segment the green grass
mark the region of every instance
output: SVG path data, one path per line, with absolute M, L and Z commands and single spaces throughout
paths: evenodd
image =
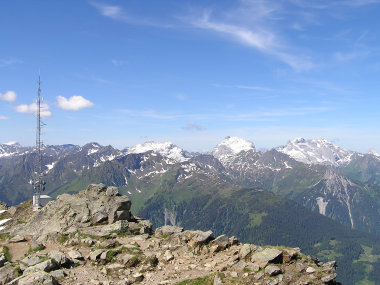
M 65 235 L 60 233 L 57 239 L 57 242 L 61 244 L 63 244 L 69 239 L 68 236 Z
M 39 245 L 34 249 L 33 248 L 32 250 L 30 246 L 28 252 L 31 253 L 33 253 L 43 250 L 45 247 L 41 244 Z
M 11 237 L 9 233 L 1 233 L 0 236 L 0 240 L 5 241 L 9 240 Z
M 265 212 L 261 212 L 263 213 L 249 213 L 250 222 L 249 227 L 253 228 L 257 226 L 260 226 L 262 222 L 263 217 L 267 216 L 268 214 Z
M 357 261 L 361 262 L 360 261 L 373 263 L 378 261 L 379 259 L 380 261 L 380 255 L 376 255 L 372 254 L 372 248 L 364 245 L 362 245 L 362 247 L 364 251 L 364 253 L 362 253 Z
M 9 252 L 9 248 L 5 246 L 2 246 L 2 253 L 3 253 L 9 262 L 11 259 L 11 254 Z

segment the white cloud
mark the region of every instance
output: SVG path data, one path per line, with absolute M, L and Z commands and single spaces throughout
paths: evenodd
M 0 120 L 8 120 L 8 117 L 0 115 Z
M 191 130 L 202 131 L 206 130 L 204 129 L 206 128 L 193 122 L 189 122 L 186 124 L 187 125 L 181 128 L 185 130 Z
M 13 91 L 8 91 L 4 94 L 0 93 L 0 100 L 6 101 L 12 103 L 16 101 L 17 97 L 16 93 Z
M 19 105 L 15 107 L 15 111 L 19 113 L 31 113 L 36 114 L 37 112 L 37 105 L 35 102 L 29 105 L 25 104 L 23 104 Z M 51 117 L 51 115 L 50 106 L 46 103 L 41 103 L 41 112 L 40 114 L 42 118 L 46 118 Z
M 81 96 L 75 95 L 76 96 L 72 96 L 68 99 L 62 96 L 57 96 L 57 103 L 60 108 L 66 110 L 71 110 L 76 111 L 85 108 L 93 107 L 94 105 L 95 104 Z

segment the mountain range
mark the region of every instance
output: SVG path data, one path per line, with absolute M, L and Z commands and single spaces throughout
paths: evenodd
M 151 220 L 155 226 L 169 224 L 200 228 L 210 228 L 217 233 L 233 234 L 248 242 L 263 243 L 276 243 L 301 247 L 323 258 L 336 258 L 342 265 L 346 276 L 351 269 L 358 277 L 372 278 L 377 271 L 373 268 L 380 268 L 380 257 L 370 262 L 365 261 L 365 255 L 377 256 L 380 252 L 376 246 L 380 232 L 380 156 L 375 152 L 363 154 L 341 148 L 326 140 L 307 140 L 300 138 L 290 141 L 286 145 L 263 152 L 257 150 L 252 142 L 236 137 L 227 137 L 209 153 L 194 153 L 188 152 L 169 142 L 148 142 L 121 150 L 93 143 L 82 146 L 71 145 L 45 146 L 42 153 L 47 188 L 46 193 L 54 197 L 63 193 L 72 193 L 90 183 L 101 183 L 118 186 L 121 193 L 128 195 L 133 202 L 134 211 Z M 16 143 L 0 144 L 0 200 L 12 205 L 28 199 L 33 195 L 31 184 L 36 154 L 33 148 L 20 146 Z M 296 232 L 288 230 L 296 228 Z

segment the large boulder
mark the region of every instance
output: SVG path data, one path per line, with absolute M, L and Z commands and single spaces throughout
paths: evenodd
M 53 285 L 58 284 L 58 283 L 54 277 L 47 273 L 43 271 L 38 271 L 40 272 L 35 272 L 29 275 L 27 275 L 19 279 L 17 284 L 20 285 L 34 285 L 38 284 L 49 285 Z
M 264 267 L 269 263 L 282 263 L 282 251 L 279 250 L 274 248 L 266 248 L 262 251 L 256 252 L 252 254 L 251 259 L 252 262 L 260 265 L 260 267 Z
M 67 233 L 74 232 L 78 229 L 101 224 L 108 221 L 109 225 L 119 220 L 132 220 L 133 217 L 130 211 L 131 206 L 131 202 L 129 198 L 125 196 L 120 196 L 116 187 L 107 187 L 103 184 L 90 184 L 85 190 L 73 195 L 65 194 L 58 196 L 56 200 L 49 203 L 33 216 L 27 224 L 16 226 L 12 231 L 11 235 L 27 235 L 38 236 L 39 240 L 43 240 L 47 235 L 54 233 Z
M 20 275 L 20 271 L 18 267 L 14 264 L 9 263 L 4 266 L 0 268 L 0 284 L 6 284 L 16 278 Z

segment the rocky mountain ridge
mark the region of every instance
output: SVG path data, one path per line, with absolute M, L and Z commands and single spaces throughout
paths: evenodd
M 162 284 L 248 284 L 335 284 L 336 275 L 335 271 L 336 265 L 334 261 L 323 263 L 315 258 L 302 254 L 298 248 L 268 246 L 264 247 L 248 244 L 241 244 L 237 238 L 224 235 L 214 237 L 211 231 L 187 230 L 174 226 L 163 226 L 153 231 L 151 223 L 131 214 L 130 209 L 131 204 L 128 197 L 120 195 L 116 187 L 107 187 L 102 184 L 91 184 L 86 189 L 72 196 L 67 194 L 59 196 L 55 201 L 50 202 L 39 212 L 32 215 L 30 202 L 26 202 L 16 207 L 11 207 L 1 214 L 0 218 L 10 217 L 6 228 L 1 231 L 0 249 L 0 284 Z

